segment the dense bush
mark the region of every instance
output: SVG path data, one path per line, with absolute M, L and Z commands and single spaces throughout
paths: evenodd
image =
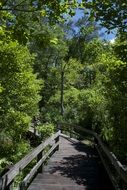
M 54 133 L 55 129 L 55 128 L 54 124 L 48 123 L 47 123 L 37 126 L 37 130 L 38 130 L 40 134 L 41 132 L 41 136 L 43 140 L 50 136 Z
M 34 61 L 34 56 L 30 54 L 28 48 L 21 45 L 16 41 L 12 41 L 10 37 L 5 35 L 4 29 L 0 34 L 6 37 L 0 38 L 0 59 L 1 57 L 0 66 L 0 85 L 1 83 L 0 90 L 0 125 L 1 129 L 0 136 L 0 153 L 1 151 L 0 157 L 7 157 L 10 161 L 15 161 L 22 157 L 22 154 L 26 153 L 29 149 L 29 145 L 24 138 L 25 134 L 28 130 L 32 117 L 38 113 L 38 103 L 40 99 L 39 93 L 40 85 L 40 81 L 36 79 L 36 75 L 33 72 L 32 66 Z

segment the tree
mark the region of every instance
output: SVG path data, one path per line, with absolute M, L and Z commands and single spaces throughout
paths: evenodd
M 71 37 L 67 35 L 69 50 L 68 57 L 72 57 L 71 56 L 80 60 L 82 64 L 84 61 L 85 63 L 86 57 L 87 55 L 85 51 L 87 44 L 93 40 L 93 39 L 97 39 L 99 36 L 99 27 L 95 22 L 89 21 L 89 17 L 85 16 L 81 18 L 76 22 L 71 22 L 67 23 L 67 30 L 66 32 L 68 33 L 72 33 L 72 35 Z
M 17 41 L 12 41 L 10 37 L 11 36 L 7 36 L 5 31 L 1 28 L 0 43 L 0 55 L 1 59 L 0 66 L 0 82 L 1 86 L 0 101 L 0 124 L 1 128 L 0 141 L 0 146 L 1 156 L 11 157 L 12 161 L 15 154 L 22 155 L 27 148 L 22 149 L 19 154 L 18 150 L 20 145 L 22 146 L 24 141 L 24 146 L 25 146 L 25 139 L 24 137 L 28 129 L 32 119 L 38 112 L 38 103 L 40 99 L 39 93 L 40 85 L 40 81 L 36 79 L 36 74 L 33 74 L 33 70 L 32 67 L 34 59 L 34 56 L 30 54 L 29 50 L 25 47 L 20 45 Z
M 53 1 L 47 0 L 42 1 L 38 0 L 26 0 L 28 1 L 20 0 L 13 0 L 6 1 L 2 0 L 0 4 L 0 11 L 11 11 L 12 13 L 23 12 L 29 13 L 34 12 L 40 12 L 42 16 L 46 16 L 48 18 L 53 21 L 54 20 L 62 19 L 64 18 L 63 14 L 66 13 L 68 13 L 73 16 L 74 14 L 74 8 L 76 8 L 78 4 L 76 0 L 75 2 L 74 0 L 70 2 L 69 0 L 65 0 L 61 2 L 60 2 L 56 0 Z
M 95 82 L 92 88 L 87 89 L 88 93 L 87 97 L 88 101 L 87 100 L 87 105 L 90 109 L 91 120 L 92 128 L 99 133 L 103 139 L 108 145 L 118 158 L 124 161 L 127 159 L 126 155 L 127 137 L 126 135 L 127 133 L 126 123 L 127 119 L 126 115 L 127 109 L 127 102 L 126 98 L 127 92 L 126 94 L 127 80 L 126 73 L 127 69 L 126 67 L 127 63 L 120 60 L 113 55 L 113 53 L 103 54 L 100 58 L 100 59 L 96 64 L 97 74 L 95 80 Z
M 80 62 L 79 62 L 75 59 L 71 59 L 67 62 L 63 62 L 62 65 L 62 67 L 58 67 L 57 70 L 56 76 L 59 80 L 59 88 L 57 88 L 57 90 L 54 95 L 51 96 L 47 103 L 47 104 L 46 108 L 47 112 L 46 116 L 48 120 L 55 121 L 55 122 L 59 120 L 73 121 L 75 120 L 76 122 L 76 118 L 75 117 L 77 112 L 76 109 L 76 104 L 75 104 L 78 99 L 77 100 L 77 95 L 79 91 L 76 87 L 79 79 L 81 70 L 82 70 L 82 66 Z M 61 76 L 62 76 L 62 80 L 61 81 Z M 60 101 L 61 99 L 62 97 L 62 101 Z M 61 75 L 62 73 L 63 75 Z M 61 88 L 62 86 L 62 90 Z M 61 107 L 62 105 L 62 109 Z
M 127 69 L 127 63 L 125 62 L 120 61 L 113 57 L 108 57 L 110 58 L 105 59 L 104 63 L 106 63 L 107 67 L 107 71 L 109 74 L 109 78 L 106 84 L 105 84 L 107 92 L 106 94 L 106 98 L 110 101 L 108 101 L 109 119 L 112 125 L 111 124 L 112 130 L 112 148 L 116 154 L 117 155 L 118 155 L 120 159 L 124 160 L 127 159 L 126 154 L 127 138 L 127 130 L 126 125 L 127 119 L 126 115 L 127 109 L 127 101 L 126 97 L 127 95 L 126 91 L 127 85 L 127 79 L 126 75 Z
M 42 16 L 49 18 L 50 18 L 50 21 L 57 20 L 61 20 L 65 19 L 64 13 L 65 14 L 66 13 L 69 15 L 73 16 L 75 13 L 75 8 L 77 8 L 84 9 L 85 13 L 89 14 L 90 13 L 92 20 L 93 18 L 97 21 L 101 21 L 101 25 L 111 30 L 112 29 L 118 29 L 122 31 L 126 31 L 127 27 L 127 21 L 126 23 L 127 13 L 127 3 L 123 0 L 111 0 L 113 1 L 105 0 L 102 4 L 102 0 L 98 0 L 94 1 L 82 0 L 79 4 L 78 0 L 71 0 L 73 1 L 68 0 L 64 0 L 60 2 L 56 0 L 52 1 L 48 0 L 44 1 L 36 0 L 30 0 L 26 1 L 22 0 L 18 0 L 12 1 L 13 0 L 6 1 L 2 0 L 0 6 L 0 12 L 4 11 L 19 12 L 24 12 L 28 13 L 35 12 L 40 12 Z
M 36 58 L 35 62 L 34 67 L 35 72 L 38 73 L 38 78 L 40 78 L 44 80 L 44 86 L 42 90 L 41 91 L 42 100 L 40 102 L 40 110 L 46 109 L 44 108 L 47 107 L 47 102 L 49 101 L 50 97 L 54 95 L 58 89 L 62 87 L 60 82 L 61 78 L 60 75 L 62 76 L 63 61 L 66 55 L 68 50 L 64 36 L 64 34 L 62 28 L 61 29 L 59 25 L 54 25 L 50 26 L 50 25 L 47 21 L 43 20 L 41 24 L 37 24 L 36 27 L 37 30 L 33 30 L 33 31 L 30 43 L 30 48 L 32 52 L 36 53 Z M 62 94 L 61 96 L 61 105 L 62 105 Z M 45 121 L 45 120 L 43 116 L 43 121 Z M 61 110 L 62 110 L 62 106 L 61 106 Z M 41 114 L 44 116 L 43 113 Z
M 127 50 L 127 33 L 119 33 L 117 36 L 117 37 L 114 44 L 113 45 L 114 52 L 116 56 L 117 57 L 124 62 L 127 62 L 127 52 L 126 54 Z
M 82 6 L 85 10 L 86 8 L 91 10 L 91 14 L 90 12 L 92 18 L 95 18 L 96 21 L 100 21 L 101 25 L 105 27 L 110 30 L 115 29 L 121 30 L 122 31 L 126 31 L 127 27 L 127 20 L 126 22 L 127 14 L 127 3 L 123 0 L 110 0 L 112 1 L 107 0 L 103 1 L 103 4 L 101 0 L 94 0 L 90 1 L 84 0 L 82 2 L 81 8 Z

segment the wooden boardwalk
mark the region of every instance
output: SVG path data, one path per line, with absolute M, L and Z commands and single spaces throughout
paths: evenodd
M 99 158 L 95 150 L 95 149 L 90 146 L 82 144 L 79 141 L 70 139 L 65 137 L 60 137 L 60 144 L 59 151 L 56 152 L 50 159 L 48 163 L 43 169 L 43 173 L 39 173 L 32 182 L 29 187 L 28 190 L 113 190 L 112 186 L 108 177 L 102 166 Z

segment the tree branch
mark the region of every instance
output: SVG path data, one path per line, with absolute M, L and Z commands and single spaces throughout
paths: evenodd
M 0 8 L 0 11 L 14 11 L 27 12 L 33 12 L 40 11 L 40 9 L 31 10 L 25 9 L 21 9 L 15 8 L 17 9 L 13 8 Z
M 8 0 L 7 0 L 1 5 L 4 6 L 5 6 Z
M 23 5 L 21 4 L 27 1 L 25 0 L 23 0 L 23 1 L 13 7 L 15 8 L 21 5 Z

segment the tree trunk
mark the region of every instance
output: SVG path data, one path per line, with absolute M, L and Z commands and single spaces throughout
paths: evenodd
M 64 113 L 64 101 L 63 97 L 64 91 L 64 72 L 62 70 L 61 75 L 61 114 L 63 117 Z

